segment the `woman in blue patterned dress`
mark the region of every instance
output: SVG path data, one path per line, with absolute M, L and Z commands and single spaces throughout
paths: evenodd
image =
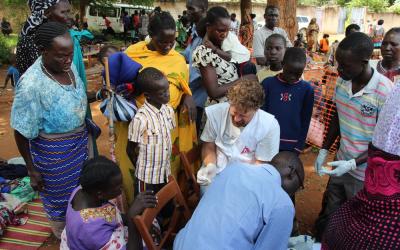
M 73 50 L 73 42 L 66 26 L 55 22 L 47 22 L 39 27 L 36 38 L 36 43 L 43 53 L 21 78 L 16 87 L 16 92 L 11 115 L 11 125 L 15 130 L 15 139 L 20 152 L 26 161 L 32 187 L 39 192 L 42 200 L 54 234 L 59 238 L 65 224 L 65 214 L 69 197 L 71 193 L 78 185 L 81 168 L 83 164 L 91 155 L 89 135 L 88 129 L 85 125 L 85 117 L 88 101 L 84 85 L 77 72 L 76 67 L 72 64 Z

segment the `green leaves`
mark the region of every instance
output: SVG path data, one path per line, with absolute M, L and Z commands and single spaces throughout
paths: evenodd
M 368 8 L 368 10 L 375 12 L 383 12 L 388 10 L 389 4 L 388 0 L 353 0 L 346 4 L 346 5 L 350 7 L 364 7 L 364 6 Z

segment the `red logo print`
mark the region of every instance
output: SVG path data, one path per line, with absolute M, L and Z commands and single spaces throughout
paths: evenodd
M 251 152 L 249 148 L 245 146 L 242 151 L 241 154 L 251 153 L 249 152 Z
M 281 99 L 279 100 L 286 102 L 291 101 L 291 97 L 293 95 L 287 92 L 285 93 L 281 93 Z

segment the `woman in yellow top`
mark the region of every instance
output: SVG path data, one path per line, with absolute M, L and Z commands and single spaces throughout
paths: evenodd
M 143 66 L 143 68 L 150 67 L 156 68 L 165 74 L 170 84 L 170 99 L 169 103 L 173 108 L 175 112 L 175 116 L 178 126 L 172 132 L 173 151 L 171 158 L 171 164 L 172 174 L 176 176 L 180 168 L 180 163 L 179 152 L 185 152 L 190 150 L 197 141 L 196 128 L 194 123 L 196 116 L 196 109 L 188 83 L 189 77 L 189 71 L 183 56 L 173 49 L 175 43 L 176 25 L 172 16 L 166 12 L 161 12 L 153 17 L 149 23 L 148 30 L 151 40 L 149 43 L 143 41 L 130 46 L 125 52 L 129 57 Z M 116 155 L 123 175 L 123 187 L 129 203 L 133 200 L 133 185 L 134 176 L 133 165 L 127 155 L 126 150 L 128 138 L 128 127 L 129 123 L 116 123 L 115 125 L 117 138 L 115 148 Z M 137 97 L 137 103 L 139 107 L 144 103 L 144 96 Z

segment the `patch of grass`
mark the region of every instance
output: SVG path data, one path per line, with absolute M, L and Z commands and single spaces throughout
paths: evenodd
M 8 37 L 2 36 L 0 36 L 0 63 L 9 63 L 9 60 L 12 53 L 17 44 L 18 39 L 17 35 L 13 34 Z

